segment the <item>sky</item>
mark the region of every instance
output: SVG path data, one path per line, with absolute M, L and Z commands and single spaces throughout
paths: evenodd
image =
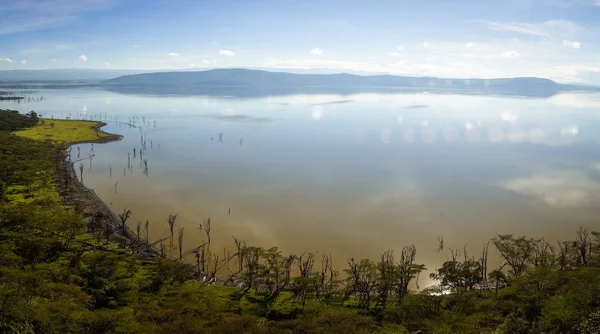
M 328 69 L 343 72 L 388 73 L 402 75 L 473 78 L 532 76 L 549 78 L 561 82 L 574 82 L 600 84 L 600 0 L 303 0 L 1 0 L 0 5 L 0 69 L 51 69 L 74 68 L 105 69 L 140 69 L 144 70 L 237 67 L 285 69 Z

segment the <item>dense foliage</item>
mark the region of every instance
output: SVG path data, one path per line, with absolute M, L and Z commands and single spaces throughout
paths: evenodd
M 194 250 L 195 265 L 161 256 L 146 258 L 134 257 L 131 249 L 121 247 L 91 220 L 86 222 L 77 211 L 62 202 L 56 192 L 53 177 L 55 143 L 22 138 L 0 130 L 0 333 L 382 333 L 400 333 L 420 330 L 424 333 L 598 333 L 600 326 L 600 236 L 584 228 L 576 231 L 574 240 L 554 245 L 543 240 L 505 235 L 492 238 L 477 259 L 450 249 L 449 260 L 431 274 L 441 285 L 415 293 L 409 288 L 424 267 L 416 262 L 416 247 L 407 245 L 398 255 L 388 250 L 378 260 L 350 259 L 343 274 L 336 271 L 330 257 L 307 253 L 300 256 L 284 255 L 276 248 L 266 249 L 249 246 L 237 239 L 235 254 L 219 255 L 211 252 L 209 241 Z M 9 130 L 33 125 L 31 117 L 0 111 L 0 119 L 10 125 Z M 504 260 L 501 268 L 487 269 L 488 244 L 499 252 Z M 210 219 L 202 225 L 210 240 Z M 176 215 L 169 218 L 173 237 Z

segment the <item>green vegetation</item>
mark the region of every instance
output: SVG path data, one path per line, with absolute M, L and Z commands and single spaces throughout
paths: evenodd
M 54 153 L 62 142 L 98 139 L 93 123 L 57 121 L 53 128 L 32 114 L 26 116 L 0 110 L 0 241 L 0 333 L 404 333 L 420 331 L 424 333 L 598 333 L 600 329 L 600 235 L 580 228 L 573 240 L 553 245 L 542 239 L 498 235 L 483 247 L 480 258 L 470 257 L 440 243 L 440 250 L 450 250 L 450 259 L 432 274 L 441 285 L 413 293 L 408 287 L 425 267 L 416 262 L 416 247 L 407 245 L 399 254 L 384 252 L 379 260 L 350 259 L 344 276 L 335 270 L 330 257 L 308 253 L 300 256 L 284 255 L 276 248 L 266 249 L 248 246 L 236 239 L 237 250 L 230 255 L 210 251 L 210 241 L 196 249 L 194 265 L 160 256 L 135 257 L 131 243 L 127 249 L 113 233 L 115 228 L 97 219 L 83 219 L 82 214 L 61 201 L 56 188 Z M 487 269 L 488 244 L 501 254 L 505 264 L 502 268 Z M 210 240 L 209 220 L 202 225 Z M 11 133 L 26 126 L 34 128 Z M 176 226 L 174 215 L 168 218 Z
M 46 119 L 41 121 L 38 125 L 25 130 L 19 131 L 15 134 L 19 136 L 35 140 L 50 140 L 56 143 L 63 143 L 65 142 L 74 143 L 97 140 L 99 138 L 108 136 L 109 135 L 94 128 L 99 125 L 97 122 L 87 121 L 55 120 L 50 120 Z

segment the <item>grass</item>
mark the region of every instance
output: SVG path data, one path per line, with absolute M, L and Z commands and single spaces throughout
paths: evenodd
M 20 130 L 13 133 L 16 135 L 25 138 L 44 141 L 49 140 L 58 145 L 68 142 L 73 143 L 78 142 L 93 141 L 109 135 L 101 131 L 96 131 L 95 126 L 98 126 L 99 122 L 89 121 L 57 120 L 41 119 L 36 126 L 28 129 Z M 12 186 L 7 188 L 7 199 L 12 203 L 18 204 L 29 203 L 38 200 L 51 200 L 59 203 L 60 198 L 55 188 L 51 173 L 42 173 L 35 179 L 29 187 L 23 186 Z
M 17 131 L 15 133 L 16 135 L 35 140 L 50 140 L 58 144 L 67 142 L 74 143 L 78 142 L 93 141 L 109 135 L 105 133 L 94 129 L 99 123 L 94 121 L 57 120 L 43 119 L 39 121 L 37 125 L 29 129 Z

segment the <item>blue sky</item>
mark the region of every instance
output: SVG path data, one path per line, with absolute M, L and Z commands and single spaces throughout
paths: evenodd
M 563 82 L 600 83 L 600 0 L 319 0 L 65 0 L 1 0 L 0 5 L 0 69 L 98 68 L 105 69 L 174 69 L 241 66 L 247 67 L 301 69 L 325 68 L 343 71 L 381 72 L 409 75 L 432 75 L 444 77 L 483 77 L 540 76 Z

